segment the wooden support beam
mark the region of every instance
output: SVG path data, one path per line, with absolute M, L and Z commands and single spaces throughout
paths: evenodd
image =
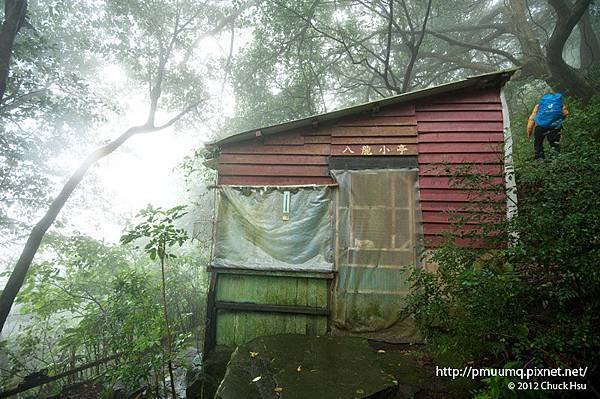
M 276 305 L 261 304 L 237 302 L 216 301 L 215 304 L 216 309 L 230 310 L 249 311 L 255 312 L 278 313 L 294 314 L 317 315 L 327 316 L 330 314 L 330 310 L 326 308 L 319 308 L 304 306 Z
M 208 272 L 217 272 L 221 274 L 252 275 L 275 277 L 286 277 L 303 278 L 326 279 L 332 280 L 335 272 L 320 272 L 298 271 L 267 270 L 240 269 L 226 268 L 217 268 L 210 266 L 207 269 Z
M 215 304 L 216 293 L 218 278 L 218 272 L 212 270 L 211 274 L 207 299 L 205 331 L 205 336 L 203 348 L 203 356 L 206 357 L 209 352 L 216 346 L 216 327 L 217 319 L 216 321 L 217 314 Z

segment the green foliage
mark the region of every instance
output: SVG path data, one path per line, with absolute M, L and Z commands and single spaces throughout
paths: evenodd
M 512 344 L 523 339 L 528 333 L 526 314 L 527 293 L 512 265 L 508 261 L 506 253 L 502 250 L 492 254 L 458 247 L 449 244 L 438 249 L 431 260 L 440 266 L 435 274 L 420 268 L 411 274 L 411 281 L 416 288 L 409 297 L 406 310 L 413 314 L 419 326 L 426 334 L 434 352 L 440 361 L 458 367 L 463 366 L 466 362 L 476 360 L 487 354 L 509 358 Z
M 26 282 L 18 297 L 19 312 L 29 315 L 27 320 L 18 330 L 1 341 L 0 350 L 7 359 L 6 365 L 2 365 L 4 379 L 0 385 L 14 385 L 27 374 L 46 367 L 51 375 L 93 361 L 120 353 L 118 360 L 100 366 L 92 373 L 108 385 L 118 383 L 132 389 L 146 384 L 155 393 L 162 391 L 163 365 L 166 360 L 163 354 L 164 325 L 161 301 L 161 277 L 144 256 L 141 260 L 131 247 L 108 245 L 88 237 L 78 235 L 68 237 L 52 236 L 47 239 L 40 255 L 41 261 L 33 265 Z M 187 345 L 200 346 L 204 311 L 203 294 L 206 290 L 204 274 L 200 265 L 206 255 L 187 249 L 182 256 L 171 260 L 168 281 L 171 287 L 167 300 L 177 348 Z M 51 385 L 45 388 L 49 392 L 58 387 Z
M 185 206 L 178 206 L 165 210 L 159 207 L 154 209 L 150 204 L 137 215 L 146 220 L 136 226 L 126 234 L 122 236 L 120 240 L 122 244 L 128 244 L 135 240 L 142 238 L 148 239 L 148 242 L 144 245 L 143 249 L 149 256 L 151 260 L 155 260 L 157 256 L 161 260 L 169 258 L 175 258 L 176 255 L 166 250 L 171 247 L 177 244 L 181 247 L 188 238 L 187 232 L 184 229 L 176 228 L 173 222 L 186 214 L 185 210 Z
M 412 274 L 413 290 L 409 297 L 407 311 L 413 313 L 439 362 L 462 366 L 468 361 L 499 366 L 511 361 L 549 367 L 574 367 L 598 364 L 600 353 L 600 274 L 597 267 L 600 256 L 600 210 L 596 204 L 600 190 L 600 98 L 596 98 L 585 108 L 572 103 L 571 116 L 564 125 L 562 153 L 551 153 L 546 162 L 534 161 L 531 146 L 528 159 L 523 156 L 518 159 L 516 174 L 518 189 L 518 214 L 505 223 L 492 225 L 493 229 L 500 229 L 503 236 L 513 238 L 508 248 L 489 250 L 468 249 L 449 244 L 436 250 L 432 259 L 440 268 L 434 273 L 419 269 Z M 490 380 L 487 384 L 502 386 L 502 381 Z M 501 394 L 495 394 L 487 397 L 506 397 Z

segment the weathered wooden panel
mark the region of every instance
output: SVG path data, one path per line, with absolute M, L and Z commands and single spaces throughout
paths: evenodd
M 453 176 L 449 177 L 445 176 L 421 176 L 419 180 L 419 186 L 421 189 L 428 188 L 453 188 L 460 189 L 463 184 L 458 176 Z M 486 186 L 494 186 L 494 185 L 502 187 L 504 186 L 504 179 L 501 177 L 493 177 L 486 181 Z
M 478 212 L 483 210 L 490 213 L 498 213 L 505 214 L 506 205 L 504 203 L 500 204 L 486 204 L 465 202 L 453 201 L 455 202 L 445 201 L 429 201 L 421 200 L 420 202 L 422 211 L 434 211 L 442 213 L 459 211 L 470 212 Z
M 489 243 L 481 239 L 465 238 L 455 238 L 453 241 L 455 244 L 461 247 L 484 248 L 490 247 Z M 425 234 L 424 239 L 426 246 L 431 248 L 439 246 L 444 243 L 447 242 L 447 238 L 441 235 L 431 234 Z
M 423 164 L 419 166 L 419 172 L 420 176 L 454 176 L 468 174 L 483 174 L 493 176 L 502 176 L 503 172 L 503 165 L 499 164 Z
M 488 103 L 469 102 L 457 103 L 431 103 L 421 104 L 417 106 L 417 112 L 426 111 L 477 111 L 494 110 L 501 111 L 502 107 L 499 99 L 498 102 Z
M 433 122 L 425 121 L 419 122 L 418 127 L 419 132 L 473 132 L 503 132 L 502 120 L 496 122 L 466 121 Z
M 221 151 L 222 154 L 284 154 L 307 155 L 329 155 L 330 151 L 329 145 L 325 144 L 307 144 L 300 146 L 270 145 L 265 145 L 249 143 L 247 144 L 237 144 L 224 147 Z
M 460 92 L 438 96 L 430 101 L 433 103 L 478 103 L 476 104 L 485 103 L 500 103 L 499 90 L 498 88 L 490 88 L 490 89 L 467 91 Z
M 427 224 L 435 223 L 439 223 L 447 225 L 458 222 L 470 224 L 479 224 L 483 222 L 498 222 L 502 220 L 503 214 L 497 213 L 498 214 L 467 212 L 443 212 L 424 210 L 422 213 L 422 221 Z
M 443 121 L 441 122 L 450 121 L 495 121 L 502 120 L 502 110 L 494 111 L 483 111 L 479 110 L 477 111 L 426 111 L 418 112 L 418 119 L 419 123 L 424 122 Z
M 245 312 L 222 310 L 217 313 L 217 345 L 232 346 L 236 346 L 248 342 L 256 337 L 280 334 L 326 335 L 327 330 L 327 318 L 323 316 L 301 315 L 271 314 L 255 312 Z
M 417 104 L 416 111 L 418 126 L 419 178 L 421 206 L 425 239 L 439 236 L 444 232 L 453 231 L 457 233 L 453 217 L 449 212 L 462 211 L 459 215 L 469 218 L 469 229 L 476 228 L 484 221 L 479 212 L 484 210 L 489 217 L 504 216 L 500 213 L 505 209 L 505 194 L 494 191 L 481 193 L 477 190 L 463 190 L 458 180 L 449 176 L 484 173 L 495 177 L 486 184 L 503 185 L 503 125 L 502 110 L 498 88 L 492 88 L 441 96 L 430 101 Z M 430 240 L 425 246 L 439 246 L 440 239 Z M 483 246 L 483 241 L 469 241 L 469 246 Z M 483 203 L 479 201 L 491 201 L 496 203 Z
M 330 135 L 305 135 L 304 138 L 305 143 L 310 144 L 330 144 L 332 139 Z
M 281 277 L 250 275 L 220 274 L 216 301 L 245 302 L 259 304 L 288 305 L 297 305 L 323 308 L 327 307 L 327 283 L 325 279 L 286 277 Z
M 335 183 L 333 179 L 329 177 L 296 177 L 274 176 L 219 176 L 218 182 L 222 185 L 242 185 L 257 186 L 266 185 L 281 186 L 292 185 L 331 184 Z
M 476 232 L 481 231 L 482 227 L 478 224 L 473 225 L 469 224 L 460 226 L 451 226 L 450 224 L 432 223 L 423 223 L 423 228 L 425 232 L 426 230 L 428 235 L 441 235 L 447 233 L 451 231 L 456 234 L 463 235 Z
M 259 164 L 292 165 L 327 165 L 327 156 L 295 155 L 278 155 L 250 154 L 222 154 L 219 158 L 219 164 Z
M 360 144 L 417 144 L 417 136 L 402 136 L 398 137 L 390 136 L 383 136 L 381 137 L 331 137 L 331 144 L 339 145 Z
M 429 132 L 427 133 L 420 133 L 418 137 L 419 143 L 445 143 L 468 142 L 496 142 L 500 143 L 503 142 L 504 133 L 498 132 Z
M 447 142 L 445 143 L 419 143 L 418 148 L 418 152 L 422 154 L 433 153 L 490 153 L 488 152 L 498 153 L 502 153 L 502 143 L 492 142 L 493 143 L 465 142 L 457 143 Z
M 404 105 L 393 106 L 379 109 L 371 114 L 375 117 L 384 116 L 410 116 L 415 115 L 415 104 L 402 104 Z
M 366 116 L 352 117 L 346 118 L 340 121 L 337 125 L 340 126 L 414 126 L 418 123 L 414 114 L 410 116 Z
M 385 145 L 381 144 L 373 145 L 366 144 L 362 145 L 331 145 L 331 154 L 335 156 L 371 156 L 375 155 L 380 156 L 400 156 L 417 155 L 417 145 L 411 144 L 397 144 Z
M 330 128 L 330 132 L 333 137 L 346 136 L 398 136 L 413 136 L 417 134 L 417 126 L 363 126 L 365 127 L 351 126 L 347 127 L 341 126 Z
M 480 153 L 464 154 L 457 153 L 453 154 L 419 154 L 419 164 L 442 164 L 446 163 L 455 164 L 480 164 L 484 163 L 491 164 L 495 163 L 499 164 L 503 164 L 503 154 L 497 153 Z
M 247 275 L 221 274 L 217 285 L 216 300 L 243 303 L 274 305 L 304 306 L 321 309 L 326 309 L 328 302 L 327 280 L 323 279 L 286 277 L 262 275 Z M 216 330 L 217 344 L 230 346 L 242 344 L 258 336 L 291 333 L 299 334 L 320 335 L 325 334 L 327 329 L 327 316 L 230 310 L 219 310 L 217 314 Z
M 327 166 L 290 165 L 265 165 L 243 164 L 221 164 L 218 168 L 219 174 L 222 176 L 280 176 L 299 177 L 318 176 L 325 177 L 329 176 L 329 171 Z
M 304 136 L 297 133 L 292 134 L 288 134 L 267 136 L 264 137 L 264 145 L 304 145 L 305 141 Z
M 441 188 L 439 189 L 420 189 L 420 197 L 422 201 L 432 201 L 455 202 L 474 202 L 488 200 L 502 201 L 505 197 L 503 193 L 491 192 L 486 191 L 482 192 L 475 190 L 445 189 Z

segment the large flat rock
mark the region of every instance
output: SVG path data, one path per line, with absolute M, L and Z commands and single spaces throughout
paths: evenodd
M 216 392 L 216 399 L 256 399 L 277 398 L 294 399 L 365 398 L 380 399 L 393 398 L 397 390 L 397 382 L 394 377 L 386 372 L 378 361 L 379 354 L 371 347 L 366 339 L 350 337 L 332 337 L 328 336 L 314 337 L 299 335 L 278 335 L 258 338 L 237 348 L 231 357 L 225 376 Z

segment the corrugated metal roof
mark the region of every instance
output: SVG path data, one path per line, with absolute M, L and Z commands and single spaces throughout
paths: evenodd
M 466 79 L 445 84 L 429 88 L 422 89 L 353 106 L 326 113 L 314 115 L 307 117 L 278 124 L 249 130 L 231 135 L 219 140 L 207 143 L 206 146 L 211 147 L 220 146 L 253 138 L 257 136 L 264 136 L 282 133 L 295 129 L 316 124 L 322 124 L 334 121 L 343 117 L 370 111 L 392 105 L 414 101 L 427 97 L 470 88 L 477 88 L 488 87 L 496 85 L 500 86 L 504 85 L 518 68 L 513 68 L 475 76 Z

